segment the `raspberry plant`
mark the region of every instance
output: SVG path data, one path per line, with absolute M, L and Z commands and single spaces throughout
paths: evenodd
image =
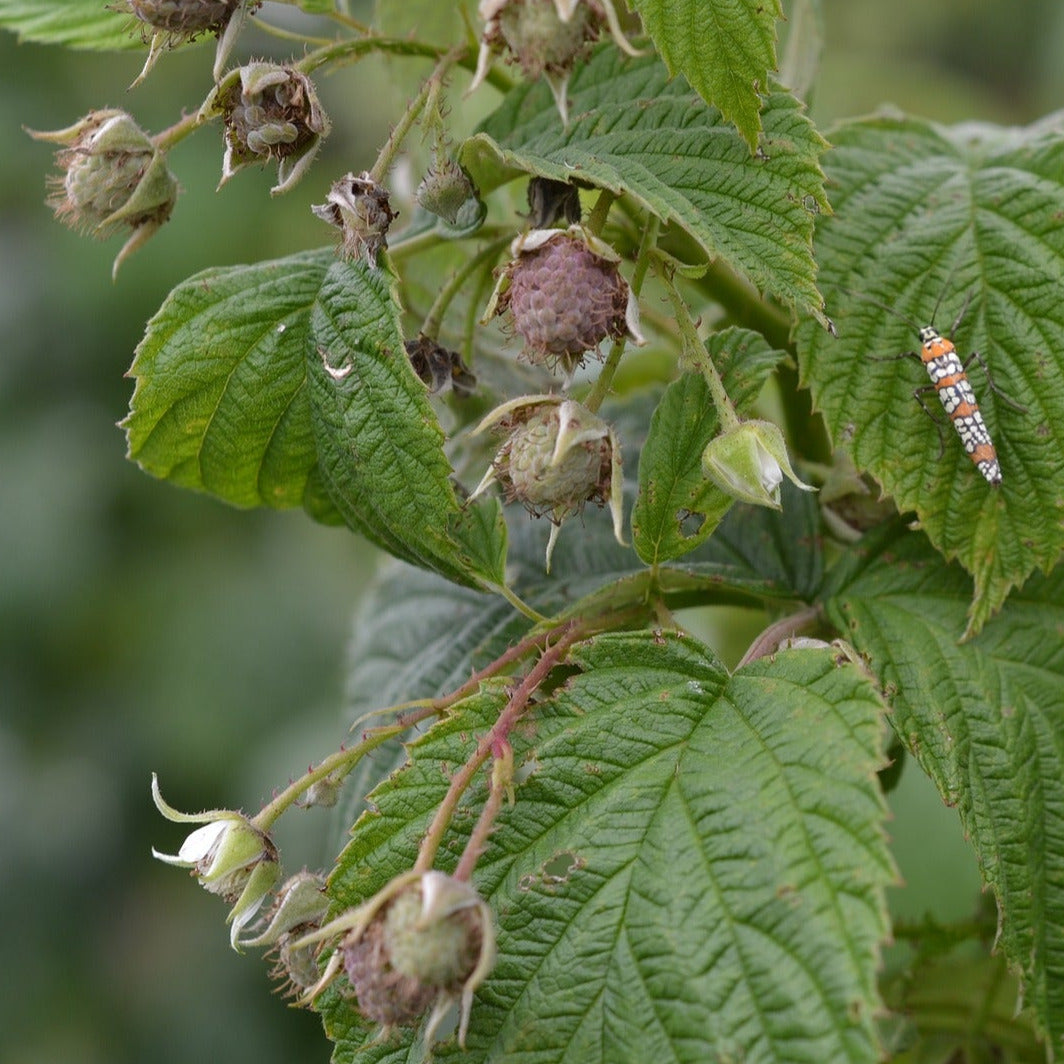
M 273 261 L 202 271 L 165 297 L 133 359 L 128 454 L 149 474 L 243 507 L 303 508 L 311 519 L 344 526 L 396 558 L 362 609 L 347 712 L 356 735 L 252 815 L 226 810 L 184 815 L 153 794 L 168 819 L 201 824 L 169 860 L 227 899 L 233 945 L 267 952 L 292 1000 L 320 1011 L 338 1062 L 443 1059 L 520 1062 L 734 1061 L 1031 1060 L 1064 1048 L 1064 482 L 1064 123 L 1054 115 L 1028 128 L 945 127 L 896 113 L 815 129 L 799 97 L 813 86 L 817 35 L 795 32 L 778 64 L 779 3 L 760 0 L 633 0 L 629 13 L 604 0 L 491 0 L 442 12 L 428 1 L 386 5 L 365 25 L 339 0 L 301 0 L 318 21 L 274 36 L 276 55 L 239 59 L 242 35 L 276 15 L 252 2 L 0 0 L 0 23 L 31 39 L 88 48 L 148 47 L 143 81 L 169 49 L 216 36 L 199 106 L 175 106 L 175 125 L 152 135 L 126 113 L 99 108 L 45 139 L 60 144 L 50 200 L 61 220 L 102 237 L 125 233 L 115 268 L 182 212 L 166 154 L 179 140 L 224 126 L 224 180 L 251 164 L 277 167 L 275 194 L 299 196 L 332 129 L 315 84 L 329 68 L 381 52 L 412 68 L 409 99 L 375 158 L 348 144 L 349 168 L 305 214 L 323 246 Z M 960 817 L 996 909 L 955 927 L 891 926 L 884 891 L 894 880 L 883 797 L 903 770 L 926 773 Z M 984 353 L 996 387 L 974 377 L 1004 476 L 992 487 L 914 401 L 911 322 L 970 300 L 957 349 Z M 293 806 L 339 804 L 345 815 L 334 866 L 290 875 L 269 830 Z M 762 609 L 766 627 L 735 669 L 675 620 L 680 607 L 725 604 Z M 894 936 L 913 943 L 904 971 L 880 970 L 880 949 Z M 816 25 L 817 3 L 794 0 L 790 25 Z M 781 423 L 757 412 L 772 379 Z

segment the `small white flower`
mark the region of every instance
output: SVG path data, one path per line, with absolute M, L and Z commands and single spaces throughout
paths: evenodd
M 167 864 L 187 868 L 206 890 L 234 903 L 226 920 L 231 923 L 231 945 L 237 949 L 240 932 L 255 915 L 277 882 L 280 872 L 277 850 L 270 838 L 241 813 L 229 810 L 211 810 L 196 814 L 181 813 L 165 802 L 160 793 L 157 777 L 152 775 L 152 792 L 155 805 L 166 819 L 179 823 L 197 823 L 202 825 L 187 836 L 177 854 L 171 855 L 152 850 L 153 856 Z

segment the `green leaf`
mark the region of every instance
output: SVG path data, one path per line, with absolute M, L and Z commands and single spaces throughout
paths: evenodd
M 755 157 L 717 110 L 704 104 L 681 77 L 672 80 L 656 55 L 627 59 L 614 48 L 603 47 L 575 72 L 569 86 L 570 123 L 562 127 L 549 88 L 544 84 L 518 86 L 461 150 L 462 161 L 484 193 L 526 172 L 560 181 L 576 180 L 633 198 L 641 207 L 686 230 L 712 258 L 719 257 L 762 289 L 817 316 L 822 312 L 812 251 L 813 211 L 828 210 L 818 158 L 826 145 L 791 94 L 773 91 L 765 100 L 761 152 Z
M 133 16 L 112 10 L 99 0 L 0 0 L 0 27 L 15 31 L 21 40 L 44 44 L 55 44 L 77 49 L 110 50 L 127 50 L 145 47 Z
M 647 441 L 641 452 L 639 467 L 639 494 L 632 520 L 634 546 L 642 559 L 650 565 L 677 557 L 697 547 L 714 531 L 734 501 L 703 475 L 701 462 L 703 450 L 719 429 L 719 417 L 703 376 L 688 371 L 668 386 L 654 413 Z M 760 334 L 736 327 L 713 333 L 705 344 L 710 357 L 723 379 L 726 391 L 740 413 L 748 411 L 783 353 L 770 347 Z
M 726 119 L 735 123 L 752 152 L 757 148 L 761 125 L 759 113 L 762 93 L 767 91 L 769 73 L 776 70 L 776 21 L 783 15 L 779 0 L 633 0 L 634 7 L 672 74 L 682 74 L 704 100 L 718 108 Z
M 958 808 L 966 834 L 976 849 L 984 879 L 996 896 L 1001 916 L 999 943 L 1010 963 L 1022 973 L 1025 1002 L 1032 1006 L 1057 1052 L 1064 1048 L 1064 680 L 1064 569 L 1028 580 L 978 636 L 958 646 L 956 638 L 963 625 L 970 582 L 958 566 L 945 567 L 922 536 L 906 532 L 899 524 L 870 535 L 832 576 L 834 588 L 826 603 L 831 618 L 870 662 L 893 699 L 893 726 L 939 789 L 946 803 Z
M 497 500 L 484 500 L 473 512 L 462 514 L 451 481 L 452 468 L 443 450 L 444 437 L 420 379 L 416 377 L 406 356 L 390 274 L 359 263 L 336 262 L 330 267 L 313 310 L 306 365 L 310 383 L 313 429 L 325 483 L 334 503 L 349 525 L 396 556 L 471 587 L 502 583 L 506 539 Z
M 466 1062 L 620 1064 L 661 1058 L 693 1063 L 732 1058 L 752 1062 L 877 1061 L 874 1027 L 878 943 L 887 931 L 883 891 L 894 875 L 882 828 L 885 812 L 874 774 L 882 759 L 881 705 L 865 674 L 828 651 L 788 651 L 729 676 L 702 644 L 661 631 L 599 636 L 572 654 L 581 671 L 534 710 L 531 726 L 511 733 L 522 782 L 478 866 L 475 882 L 498 916 L 500 960 L 474 1002 Z M 337 906 L 355 904 L 411 864 L 428 821 L 456 766 L 465 761 L 503 703 L 507 689 L 489 685 L 410 748 L 411 763 L 376 790 L 330 883 Z M 326 1028 L 340 1040 L 336 1058 L 374 1062 L 409 1060 L 414 1034 L 367 1046 L 374 1033 L 352 1020 L 352 1006 L 335 996 L 326 1004 Z M 485 795 L 486 772 L 463 798 L 438 863 L 451 868 Z M 440 1059 L 459 1059 L 452 1046 L 442 1048 Z
M 129 414 L 124 421 L 130 456 L 149 474 L 182 486 L 210 493 L 236 506 L 294 507 L 321 497 L 311 479 L 317 465 L 306 379 L 306 350 L 310 343 L 310 316 L 334 254 L 331 250 L 304 253 L 254 265 L 208 269 L 177 285 L 149 323 L 129 374 L 137 380 Z
M 931 541 L 947 559 L 957 559 L 976 579 L 967 630 L 976 632 L 1010 592 L 1036 569 L 1052 567 L 1064 546 L 1064 306 L 1057 296 L 1064 272 L 1064 136 L 1058 118 L 1023 130 L 966 125 L 951 129 L 908 118 L 884 117 L 844 125 L 836 131 L 828 168 L 835 214 L 817 227 L 817 254 L 822 266 L 821 283 L 840 334 L 835 341 L 809 320 L 802 322 L 797 335 L 801 372 L 836 442 L 851 447 L 857 467 L 870 472 L 904 511 L 914 510 Z M 1024 409 L 1012 409 L 993 388 L 980 366 L 973 363 L 968 372 L 997 449 L 1004 482 L 992 488 L 973 465 L 932 394 L 925 401 L 942 423 L 938 428 L 914 399 L 913 390 L 929 383 L 926 372 L 912 360 L 893 357 L 920 347 L 914 330 L 940 313 L 943 333 L 969 296 L 971 301 L 955 335 L 959 356 L 982 352 L 994 385 Z

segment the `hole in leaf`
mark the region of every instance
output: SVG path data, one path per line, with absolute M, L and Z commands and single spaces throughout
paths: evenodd
M 687 538 L 694 536 L 698 533 L 705 521 L 705 514 L 692 511 L 686 508 L 681 508 L 676 512 L 676 517 L 681 535 Z

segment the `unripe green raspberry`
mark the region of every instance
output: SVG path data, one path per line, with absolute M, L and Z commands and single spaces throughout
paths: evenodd
M 365 928 L 342 945 L 343 965 L 364 1016 L 387 1027 L 411 1024 L 425 1015 L 434 1004 L 461 996 L 464 987 L 485 960 L 484 949 L 493 950 L 493 939 L 485 906 L 469 885 L 432 871 L 396 892 Z
M 126 226 L 134 231 L 115 261 L 115 268 L 169 218 L 177 199 L 177 183 L 167 168 L 165 156 L 127 112 L 112 109 L 92 112 L 69 129 L 48 133 L 32 132 L 33 137 L 64 146 L 55 155 L 63 176 L 51 180 L 53 191 L 47 201 L 61 221 L 77 230 L 105 239 Z
M 496 15 L 498 32 L 527 79 L 535 80 L 545 73 L 565 74 L 569 72 L 587 44 L 598 37 L 605 23 L 604 10 L 593 0 L 587 0 L 577 5 L 566 22 L 560 18 L 554 0 L 505 0 Z
M 590 501 L 610 507 L 616 539 L 623 544 L 622 470 L 619 442 L 612 428 L 580 403 L 553 395 L 526 396 L 505 403 L 483 419 L 475 432 L 491 427 L 507 434 L 491 465 L 470 498 L 476 498 L 497 480 L 510 500 L 521 500 L 534 516 L 549 516 L 552 525 L 546 553 L 546 564 L 548 572 L 560 524 Z
M 553 92 L 563 123 L 567 123 L 567 86 L 571 71 L 591 43 L 599 37 L 604 27 L 608 26 L 617 45 L 629 54 L 638 54 L 623 36 L 612 0 L 481 0 L 478 11 L 485 23 L 472 90 L 485 80 L 494 53 L 506 50 L 509 59 L 519 64 L 525 76 L 530 79 L 544 77 Z
M 533 513 L 570 514 L 577 511 L 588 501 L 603 503 L 609 497 L 613 448 L 608 426 L 589 411 L 575 403 L 568 401 L 564 404 L 569 430 L 580 434 L 580 441 L 558 453 L 562 406 L 551 404 L 519 411 L 508 426 L 511 432 L 496 458 L 496 473 L 509 498 L 521 501 Z
M 452 225 L 458 224 L 460 216 L 469 215 L 474 218 L 479 212 L 480 201 L 477 190 L 465 169 L 452 159 L 446 156 L 436 159 L 417 188 L 415 198 L 421 207 Z

